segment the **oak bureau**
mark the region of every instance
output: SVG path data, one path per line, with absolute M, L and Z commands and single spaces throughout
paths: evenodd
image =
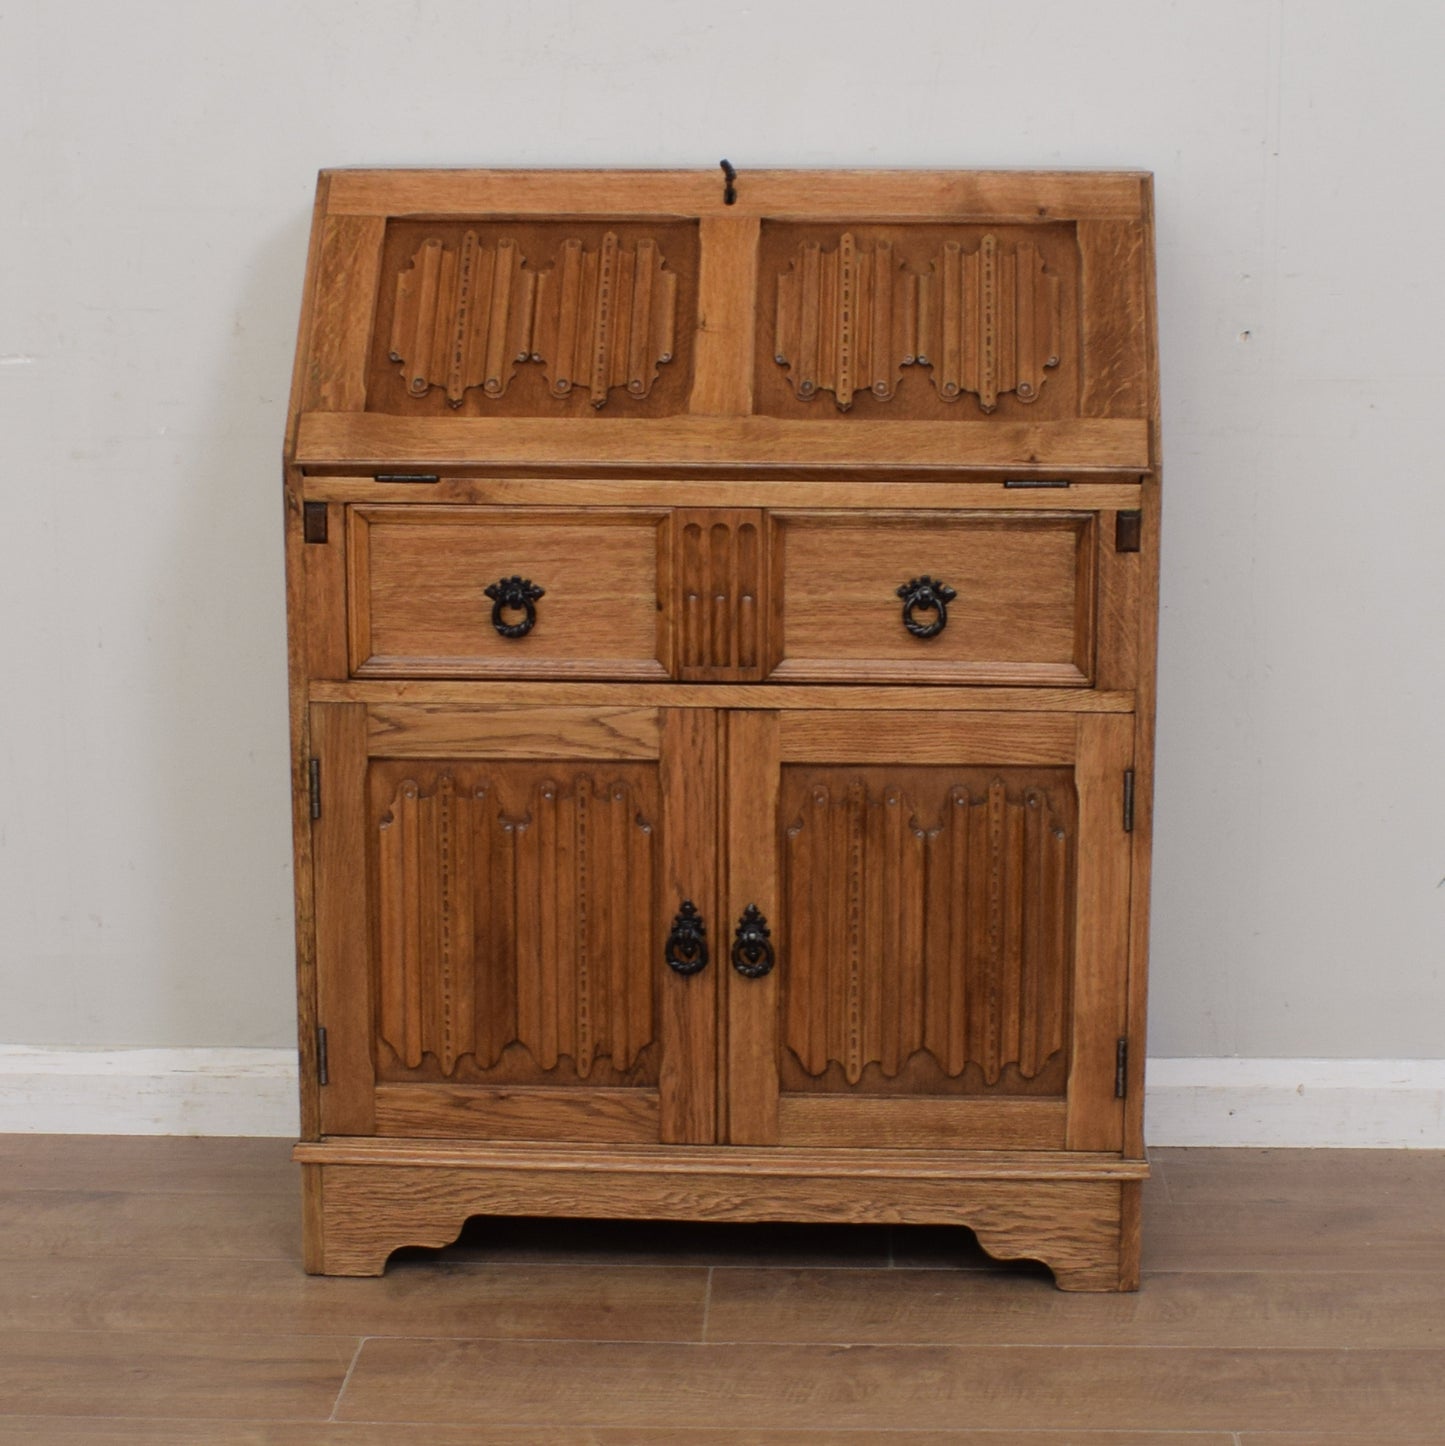
M 470 1215 L 951 1223 L 972 1229 L 992 1254 L 1044 1260 L 1064 1289 L 1137 1287 L 1159 478 L 1151 179 L 1140 173 L 720 172 L 334 171 L 320 176 L 285 451 L 306 1267 L 316 1273 L 375 1276 L 397 1246 L 450 1242 Z

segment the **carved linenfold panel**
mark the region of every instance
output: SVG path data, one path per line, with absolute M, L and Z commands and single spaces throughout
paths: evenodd
M 680 677 L 694 679 L 761 678 L 766 640 L 763 515 L 761 511 L 729 509 L 675 509 L 676 599 Z
M 1037 247 L 1026 241 L 1010 247 L 988 233 L 975 251 L 966 251 L 956 242 L 946 243 L 929 276 L 919 278 L 919 333 L 924 353 L 918 360 L 930 366 L 933 384 L 940 397 L 950 401 L 971 392 L 984 412 L 994 411 L 1001 393 L 1014 392 L 1023 403 L 1035 401 L 1043 384 L 1045 369 L 1059 365 L 1059 281 L 1047 270 Z
M 485 1071 L 522 1046 L 541 1070 L 552 1071 L 564 1060 L 584 1080 L 603 1059 L 616 1071 L 630 1070 L 654 1039 L 653 969 L 657 799 L 655 770 L 647 765 L 613 765 L 603 774 L 536 765 L 390 765 L 380 766 L 373 791 L 378 907 L 378 1036 L 407 1071 L 433 1060 L 447 1078 L 466 1060 L 473 1071 Z
M 673 360 L 677 276 L 668 269 L 656 242 L 643 238 L 630 249 L 620 243 L 616 233 L 608 231 L 597 249 L 587 250 L 579 239 L 564 240 L 554 266 L 538 278 L 532 360 L 543 362 L 552 395 L 565 398 L 577 387 L 586 388 L 593 408 L 602 408 L 613 388 L 623 386 L 631 398 L 646 398 L 657 378 L 659 366 Z
M 479 386 L 488 397 L 501 397 L 530 351 L 536 275 L 527 269 L 516 242 L 504 239 L 491 246 L 480 244 L 476 231 L 467 231 L 458 249 L 435 238 L 424 240 L 408 267 L 398 275 L 389 357 L 400 365 L 409 396 L 424 396 L 432 386 L 444 387 L 449 405 L 459 408 L 467 390 Z
M 962 777 L 957 770 L 933 770 L 868 770 L 811 766 L 785 768 L 783 797 L 786 940 L 780 947 L 784 1043 L 807 1074 L 820 1077 L 838 1065 L 850 1085 L 875 1065 L 885 1078 L 896 1078 L 921 1051 L 950 1079 L 975 1065 L 991 1085 L 1011 1066 L 1025 1080 L 1037 1077 L 1064 1047 L 1069 967 L 1074 801 L 1066 776 L 1011 769 Z
M 914 363 L 917 353 L 918 276 L 904 270 L 887 239 L 861 245 L 846 231 L 833 251 L 811 241 L 801 244 L 792 267 L 778 279 L 774 361 L 786 367 L 796 396 L 811 401 L 823 391 L 832 392 L 838 409 L 847 411 L 853 405 L 855 391 L 868 391 L 884 401 L 893 396 L 903 366 Z
M 832 250 L 817 240 L 803 240 L 777 282 L 773 361 L 785 369 L 795 397 L 806 402 L 830 391 L 839 411 L 849 411 L 860 392 L 886 402 L 894 397 L 906 367 L 927 367 L 938 398 L 949 403 L 971 393 L 984 413 L 995 411 L 1000 396 L 1011 392 L 1024 404 L 1037 401 L 1047 369 L 1060 365 L 1060 276 L 1047 268 L 1042 252 L 1032 241 L 1009 242 L 989 232 L 971 247 L 951 238 L 935 241 L 931 259 L 924 263 L 914 244 L 912 264 L 901 255 L 909 238 L 905 235 L 897 248 L 886 238 L 858 241 L 852 232 L 843 232 Z

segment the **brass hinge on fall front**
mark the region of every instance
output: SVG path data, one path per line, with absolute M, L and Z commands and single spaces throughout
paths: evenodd
M 1125 1098 L 1127 1093 L 1128 1049 L 1128 1038 L 1120 1038 L 1117 1043 L 1116 1054 L 1115 1097 L 1119 1099 Z
M 1130 832 L 1134 831 L 1135 808 L 1135 772 L 1132 768 L 1124 772 L 1122 823 L 1124 831 Z
M 321 817 L 320 759 L 314 757 L 309 760 L 308 774 L 309 808 L 310 818 L 315 821 Z
M 319 1025 L 316 1030 L 316 1062 L 318 1083 L 323 1086 L 329 1085 L 327 1029 Z

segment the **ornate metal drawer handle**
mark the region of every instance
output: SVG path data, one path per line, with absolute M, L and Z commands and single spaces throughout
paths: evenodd
M 706 967 L 709 957 L 704 920 L 691 900 L 685 900 L 674 919 L 672 929 L 665 946 L 665 962 L 677 973 L 684 976 L 694 974 Z
M 766 920 L 754 904 L 749 904 L 745 910 L 738 924 L 731 952 L 732 966 L 742 975 L 749 978 L 759 978 L 771 972 L 775 964 L 775 954 Z
M 522 638 L 531 631 L 537 620 L 536 601 L 546 595 L 544 589 L 519 576 L 512 576 L 485 587 L 485 595 L 493 600 L 491 620 L 496 631 L 504 638 Z M 504 613 L 522 611 L 525 615 L 518 621 L 506 622 Z
M 909 633 L 921 639 L 928 639 L 942 632 L 947 624 L 947 604 L 957 598 L 956 590 L 944 583 L 925 575 L 911 580 L 897 589 L 897 596 L 903 599 L 902 620 Z M 928 621 L 921 621 L 917 615 L 921 612 L 934 614 Z

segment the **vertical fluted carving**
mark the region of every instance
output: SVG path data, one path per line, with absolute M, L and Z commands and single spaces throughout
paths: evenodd
M 802 242 L 790 268 L 778 277 L 774 353 L 799 399 L 809 402 L 828 390 L 839 410 L 849 411 L 859 390 L 885 401 L 893 397 L 905 366 L 928 366 L 938 396 L 949 403 L 971 393 L 985 413 L 996 409 L 1000 395 L 1012 392 L 1025 404 L 1037 400 L 1047 370 L 1060 362 L 1060 297 L 1058 276 L 1048 271 L 1034 243 L 1006 244 L 989 232 L 971 252 L 958 241 L 946 241 L 925 274 L 906 269 L 886 239 L 861 244 L 845 231 L 832 251 L 815 242 Z
M 1000 775 L 979 789 L 956 783 L 935 803 L 902 786 L 817 768 L 793 770 L 785 796 L 784 862 L 787 900 L 783 1014 L 784 1042 L 808 1073 L 817 1076 L 837 1064 L 852 1084 L 873 1064 L 892 1079 L 917 1051 L 927 1051 L 946 1074 L 955 1078 L 973 1063 L 992 1084 L 1010 1064 L 1031 1079 L 1063 1048 L 1068 949 L 1069 838 L 1066 811 L 1041 787 L 1011 788 Z
M 538 278 L 532 360 L 542 362 L 552 395 L 566 398 L 576 387 L 584 387 L 594 408 L 602 408 L 613 388 L 623 386 L 630 397 L 640 400 L 649 395 L 661 365 L 673 360 L 677 278 L 668 268 L 655 242 L 643 237 L 630 249 L 609 231 L 598 248 L 590 251 L 577 239 L 564 240 L 554 266 Z
M 846 231 L 833 251 L 811 241 L 803 244 L 790 270 L 778 278 L 775 361 L 789 368 L 789 381 L 800 400 L 814 400 L 822 390 L 832 392 L 838 409 L 849 410 L 859 389 L 884 400 L 893 396 L 902 366 L 914 361 L 917 277 L 902 270 L 887 239 L 861 245 Z
M 762 513 L 749 510 L 708 509 L 702 510 L 674 509 L 679 665 L 683 678 L 761 677 L 765 622 L 760 599 L 766 595 L 763 582 L 764 544 Z
M 1010 248 L 988 233 L 975 251 L 967 252 L 956 242 L 947 242 L 928 275 L 918 278 L 920 362 L 930 366 L 933 384 L 940 398 L 953 402 L 965 393 L 974 393 L 983 412 L 993 412 L 1002 393 L 1014 392 L 1023 403 L 1036 400 L 1044 381 L 1044 370 L 1059 364 L 1059 281 L 1047 269 L 1036 247 L 1026 241 Z
M 478 387 L 489 397 L 502 397 L 521 363 L 530 356 L 535 274 L 527 270 L 517 245 L 506 238 L 491 246 L 483 245 L 474 231 L 467 231 L 459 248 L 448 247 L 438 238 L 427 238 L 416 252 L 409 267 L 398 275 L 389 356 L 400 368 L 410 396 L 423 397 L 432 386 L 443 386 L 450 406 L 459 408 L 468 389 Z
M 378 822 L 379 1034 L 403 1066 L 416 1069 L 431 1055 L 447 1076 L 468 1057 L 481 1069 L 493 1067 L 513 1043 L 523 1045 L 542 1069 L 553 1070 L 565 1057 L 584 1079 L 600 1057 L 624 1071 L 653 1040 L 652 949 L 656 858 L 653 797 L 633 781 L 553 774 L 513 791 L 494 778 L 459 783 L 450 769 L 432 777 L 403 779 Z

